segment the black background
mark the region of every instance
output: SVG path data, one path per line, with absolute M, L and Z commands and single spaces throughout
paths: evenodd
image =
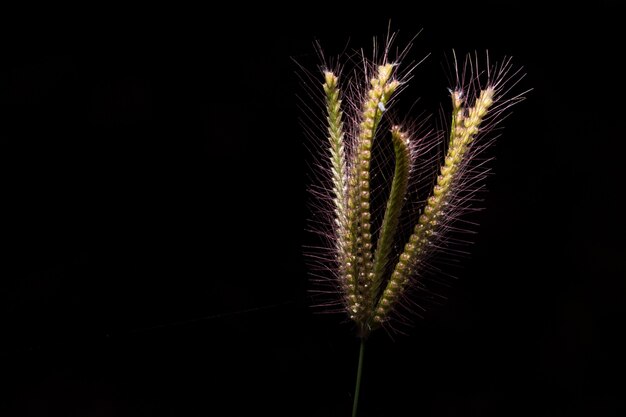
M 521 2 L 401 6 L 389 1 L 372 9 L 323 3 L 286 6 L 223 5 L 199 8 L 34 10 L 4 13 L 0 46 L 0 156 L 2 200 L 0 306 L 0 415 L 5 416 L 347 416 L 350 412 L 358 343 L 344 317 L 315 314 L 307 291 L 310 287 L 301 247 L 312 238 L 306 233 L 307 152 L 298 107 L 298 62 L 314 72 L 318 62 L 312 42 L 317 38 L 331 57 L 349 46 L 369 50 L 373 35 L 384 36 L 389 20 L 404 42 L 421 29 L 410 58 L 432 54 L 414 73 L 419 109 L 434 113 L 447 104 L 445 54 L 489 50 L 493 58 L 511 54 L 527 74 L 519 89 L 533 88 L 526 101 L 515 107 L 493 151 L 496 158 L 477 238 L 443 306 L 432 309 L 402 336 L 392 338 L 380 331 L 367 344 L 361 416 L 624 415 L 624 340 L 626 292 L 623 204 L 623 50 L 618 9 L 597 1 L 592 7 L 549 10 Z

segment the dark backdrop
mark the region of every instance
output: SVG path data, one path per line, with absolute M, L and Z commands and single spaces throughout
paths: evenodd
M 491 177 L 472 254 L 455 273 L 459 279 L 446 291 L 447 301 L 393 339 L 381 331 L 368 342 L 361 416 L 567 416 L 624 415 L 623 340 L 626 295 L 623 205 L 623 57 L 617 8 L 596 2 L 585 7 L 551 10 L 521 2 L 401 6 L 389 1 L 374 8 L 323 3 L 284 6 L 210 5 L 200 8 L 30 10 L 4 13 L 0 46 L 1 275 L 0 280 L 0 416 L 349 416 L 358 345 L 351 326 L 340 316 L 316 314 L 307 291 L 310 285 L 301 247 L 313 238 L 307 233 L 307 155 L 296 95 L 300 91 L 295 60 L 314 72 L 318 63 L 312 41 L 319 40 L 329 56 L 349 46 L 369 51 L 372 35 L 384 36 L 389 20 L 404 42 L 421 29 L 410 57 L 432 56 L 416 70 L 417 109 L 434 113 L 447 108 L 445 55 L 488 49 L 494 58 L 512 54 L 527 74 L 519 89 L 533 88 L 526 101 L 515 108 L 493 150 L 495 175 Z

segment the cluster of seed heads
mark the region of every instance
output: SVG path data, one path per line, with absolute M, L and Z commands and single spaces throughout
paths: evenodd
M 394 172 L 381 226 L 375 233 L 372 229 L 371 191 L 372 149 L 381 123 L 396 94 L 405 81 L 396 75 L 400 62 L 387 62 L 387 56 L 379 65 L 368 62 L 370 78 L 363 80 L 360 88 L 349 85 L 347 90 L 340 88 L 340 75 L 335 71 L 323 69 L 323 84 L 327 129 L 328 170 L 332 208 L 332 246 L 334 278 L 340 294 L 342 308 L 357 325 L 361 337 L 366 337 L 373 330 L 388 322 L 412 284 L 419 284 L 426 261 L 434 246 L 463 212 L 462 208 L 469 200 L 477 184 L 485 175 L 472 163 L 489 142 L 475 143 L 498 123 L 504 110 L 523 98 L 521 94 L 510 98 L 504 97 L 521 77 L 519 70 L 513 71 L 510 59 L 479 72 L 478 59 L 467 58 L 462 68 L 457 68 L 457 85 L 450 91 L 452 114 L 447 144 L 435 182 L 405 244 L 397 245 L 399 224 L 413 170 L 420 157 L 417 144 L 423 139 L 401 126 L 392 125 L 389 133 L 394 151 Z M 353 117 L 345 117 L 343 90 L 348 92 Z

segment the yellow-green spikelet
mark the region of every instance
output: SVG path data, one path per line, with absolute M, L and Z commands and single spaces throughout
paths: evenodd
M 372 286 L 374 280 L 371 227 L 370 196 L 370 174 L 371 152 L 373 141 L 386 104 L 399 85 L 397 80 L 392 79 L 393 64 L 386 64 L 378 67 L 376 76 L 370 80 L 371 87 L 368 91 L 362 107 L 361 121 L 348 185 L 349 189 L 348 194 L 347 207 L 351 255 L 347 257 L 349 266 L 356 283 L 356 295 L 350 306 L 351 318 L 363 328 L 366 323 L 375 302 Z

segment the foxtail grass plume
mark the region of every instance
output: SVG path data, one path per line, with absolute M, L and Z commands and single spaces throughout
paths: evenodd
M 363 70 L 349 70 L 324 66 L 318 82 L 323 89 L 325 137 L 319 165 L 323 168 L 314 192 L 319 204 L 318 228 L 326 238 L 325 256 L 315 255 L 317 260 L 332 277 L 331 292 L 337 296 L 337 305 L 357 326 L 358 335 L 364 339 L 378 327 L 392 327 L 395 319 L 405 317 L 404 313 L 420 303 L 410 298 L 411 289 L 425 288 L 432 271 L 429 260 L 439 252 L 451 252 L 458 240 L 455 235 L 466 230 L 463 221 L 467 213 L 476 209 L 474 202 L 477 193 L 482 190 L 488 169 L 482 154 L 494 141 L 489 134 L 503 119 L 510 106 L 522 100 L 524 94 L 510 94 L 523 75 L 508 57 L 495 64 L 490 63 L 488 54 L 467 56 L 460 64 L 454 55 L 454 85 L 448 87 L 451 112 L 448 132 L 438 132 L 433 129 L 423 134 L 414 122 L 393 124 L 394 101 L 408 83 L 416 63 L 403 70 L 403 62 L 410 48 L 406 48 L 395 61 L 390 58 L 391 35 L 381 56 L 370 59 L 362 57 Z M 385 189 L 386 205 L 373 208 L 374 177 L 378 174 L 372 162 L 376 157 L 375 141 L 389 141 L 393 149 L 393 172 Z M 431 181 L 433 176 L 418 177 L 425 167 L 436 170 L 434 183 L 415 198 L 415 184 Z M 442 153 L 432 158 L 432 149 L 441 149 Z M 374 222 L 373 213 L 380 213 L 379 220 Z

